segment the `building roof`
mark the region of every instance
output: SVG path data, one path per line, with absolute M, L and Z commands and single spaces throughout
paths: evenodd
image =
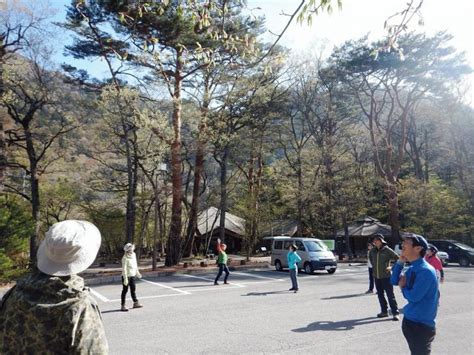
M 268 236 L 296 236 L 298 229 L 298 223 L 293 220 L 282 220 L 278 221 L 275 221 L 270 224 L 270 228 L 266 229 L 261 235 Z M 311 235 L 311 231 L 307 228 L 303 227 L 302 235 L 307 236 Z
M 198 214 L 197 230 L 200 235 L 211 233 L 219 228 L 220 210 L 214 207 L 211 207 L 206 210 L 202 211 Z M 245 219 L 241 218 L 230 213 L 226 211 L 225 216 L 225 229 L 226 229 L 238 235 L 245 235 Z
M 368 216 L 366 216 L 357 220 L 352 224 L 348 228 L 349 232 L 349 236 L 360 237 L 371 236 L 377 234 L 381 234 L 385 236 L 391 236 L 391 226 L 382 223 L 378 220 Z M 342 230 L 338 230 L 336 236 L 340 237 L 345 235 L 344 229 L 340 229 Z

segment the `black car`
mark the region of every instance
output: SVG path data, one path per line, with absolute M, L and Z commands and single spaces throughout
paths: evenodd
M 435 246 L 441 251 L 447 252 L 449 255 L 449 262 L 458 263 L 462 266 L 466 267 L 474 263 L 474 248 L 462 243 L 452 240 L 431 240 L 428 242 Z

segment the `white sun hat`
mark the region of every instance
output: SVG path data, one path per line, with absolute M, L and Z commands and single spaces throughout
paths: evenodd
M 87 269 L 94 261 L 101 244 L 101 237 L 100 232 L 96 226 L 89 222 L 78 220 L 67 220 L 52 225 L 46 234 L 45 238 L 40 245 L 37 254 L 37 265 L 39 270 L 46 274 L 56 276 L 66 276 L 79 273 Z
M 135 250 L 135 246 L 131 243 L 126 243 L 123 249 L 124 249 L 125 252 L 133 252 Z

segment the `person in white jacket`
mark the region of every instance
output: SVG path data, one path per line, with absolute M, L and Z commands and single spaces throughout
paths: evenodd
M 370 242 L 368 242 L 367 249 L 368 249 L 367 264 L 368 268 L 369 284 L 369 289 L 364 293 L 369 294 L 373 294 L 374 292 L 374 283 L 373 270 L 372 263 L 371 263 L 369 255 L 372 248 L 373 248 L 373 244 Z
M 132 243 L 127 243 L 124 247 L 125 252 L 122 261 L 122 283 L 123 287 L 121 295 L 121 311 L 127 312 L 128 310 L 125 304 L 126 299 L 126 295 L 130 286 L 131 295 L 133 302 L 133 308 L 139 308 L 143 307 L 139 302 L 136 296 L 136 287 L 135 282 L 136 278 L 140 279 L 142 276 L 139 271 L 136 256 L 134 252 L 135 247 Z

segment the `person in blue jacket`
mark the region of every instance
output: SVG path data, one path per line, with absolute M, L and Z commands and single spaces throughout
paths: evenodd
M 289 246 L 289 251 L 287 255 L 287 259 L 289 268 L 290 276 L 292 283 L 292 288 L 289 289 L 289 291 L 294 291 L 295 293 L 299 290 L 297 278 L 298 270 L 298 263 L 302 260 L 300 256 L 296 253 L 297 247 L 295 244 L 293 244 Z
M 437 277 L 434 268 L 425 261 L 424 256 L 428 248 L 428 243 L 422 236 L 414 234 L 409 234 L 403 238 L 402 249 L 401 255 L 399 261 L 392 267 L 391 283 L 400 287 L 404 297 L 408 302 L 403 309 L 403 314 L 402 331 L 406 339 L 412 355 L 431 354 L 431 346 L 436 334 L 435 321 L 437 313 L 439 294 Z

